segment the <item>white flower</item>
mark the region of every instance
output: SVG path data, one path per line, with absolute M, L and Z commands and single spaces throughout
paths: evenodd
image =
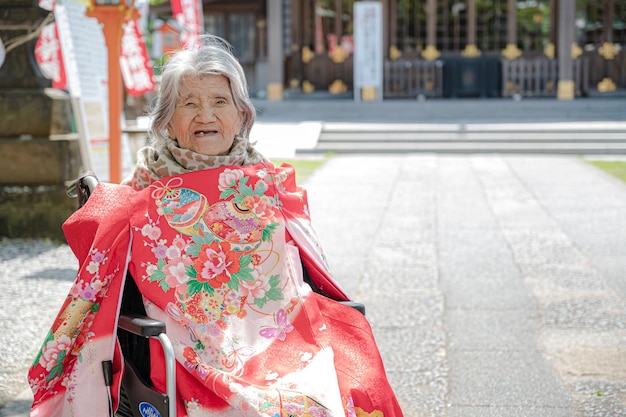
M 225 169 L 219 176 L 218 184 L 218 188 L 221 192 L 228 188 L 232 187 L 236 185 L 239 179 L 241 179 L 244 175 L 243 171 L 238 169 L 234 170 L 230 169 Z

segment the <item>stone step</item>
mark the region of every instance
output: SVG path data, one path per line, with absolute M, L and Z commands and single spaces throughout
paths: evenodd
M 519 142 L 509 143 L 499 142 L 495 143 L 477 142 L 440 142 L 422 142 L 388 143 L 378 142 L 362 143 L 355 146 L 354 142 L 349 143 L 341 142 L 321 142 L 317 147 L 310 149 L 298 149 L 296 153 L 397 153 L 414 152 L 453 153 L 524 153 L 529 154 L 533 153 L 556 154 L 626 154 L 626 142 L 618 144 L 602 143 L 551 143 L 529 142 L 523 143 Z
M 406 152 L 453 152 L 468 153 L 499 152 L 579 154 L 617 154 L 626 153 L 626 122 L 602 122 L 538 123 L 468 124 L 447 123 L 443 124 L 379 123 L 362 124 L 346 123 L 324 123 L 315 147 L 308 149 L 298 149 L 298 153 L 353 152 L 373 153 Z

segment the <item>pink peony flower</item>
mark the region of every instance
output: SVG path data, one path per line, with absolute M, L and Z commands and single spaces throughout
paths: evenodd
M 255 278 L 252 280 L 242 280 L 240 284 L 240 292 L 241 296 L 246 296 L 251 297 L 256 299 L 265 297 L 265 293 L 271 289 L 268 276 L 259 273 L 255 270 L 252 274 Z
M 42 354 L 38 363 L 48 371 L 50 371 L 60 362 L 59 357 L 60 354 L 63 353 L 67 354 L 70 349 L 71 340 L 67 335 L 63 335 L 57 340 L 53 340 L 49 341 L 43 349 Z
M 218 183 L 218 190 L 222 191 L 233 186 L 237 184 L 237 183 L 244 175 L 242 170 L 238 170 L 225 169 L 220 175 Z

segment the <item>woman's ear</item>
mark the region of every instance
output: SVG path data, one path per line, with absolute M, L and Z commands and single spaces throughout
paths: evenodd
M 245 124 L 246 120 L 246 116 L 245 112 L 241 111 L 239 113 L 239 121 L 238 136 L 243 137 L 243 128 Z

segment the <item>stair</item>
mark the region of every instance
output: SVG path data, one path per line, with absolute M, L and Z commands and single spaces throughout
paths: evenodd
M 516 123 L 486 124 L 422 123 L 418 124 L 402 123 L 324 123 L 316 146 L 311 149 L 298 149 L 297 153 L 398 153 L 411 152 L 462 153 L 534 153 L 567 154 L 626 154 L 626 122 L 570 122 L 566 123 Z

